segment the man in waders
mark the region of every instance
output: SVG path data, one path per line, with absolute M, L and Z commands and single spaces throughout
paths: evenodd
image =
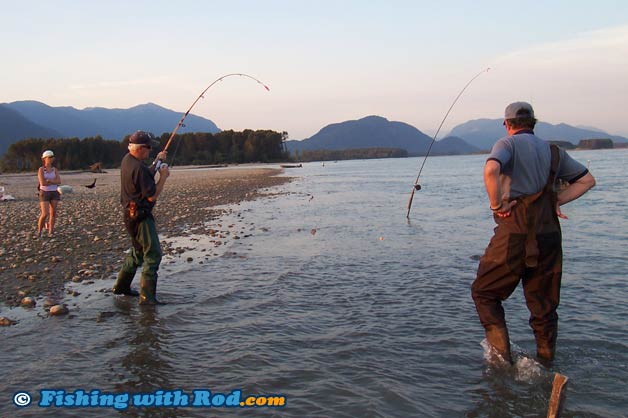
M 131 238 L 132 246 L 130 251 L 126 256 L 113 288 L 113 293 L 140 297 L 140 304 L 160 304 L 156 297 L 157 273 L 162 256 L 161 248 L 152 211 L 157 199 L 162 191 L 170 170 L 164 164 L 159 170 L 159 178 L 157 184 L 154 178 L 155 172 L 153 167 L 149 168 L 144 162 L 149 156 L 152 146 L 158 144 L 151 134 L 138 130 L 129 137 L 128 152 L 122 160 L 120 171 L 121 183 L 121 200 L 124 223 Z M 143 269 L 141 275 L 140 292 L 132 290 L 130 286 L 138 267 L 143 264 Z M 166 155 L 165 151 L 158 155 L 158 159 L 165 159 Z
M 484 170 L 484 181 L 496 224 L 494 235 L 480 261 L 476 279 L 472 285 L 472 296 L 488 342 L 506 361 L 512 364 L 509 339 L 502 302 L 510 296 L 521 279 L 527 306 L 531 314 L 529 323 L 534 332 L 539 360 L 547 364 L 554 358 L 558 321 L 557 308 L 559 303 L 562 269 L 562 242 L 559 218 L 568 218 L 560 211 L 560 206 L 578 198 L 595 185 L 595 180 L 586 167 L 574 160 L 563 150 L 546 142 L 534 135 L 533 129 L 536 123 L 532 106 L 524 102 L 515 102 L 506 107 L 504 124 L 508 135 L 496 142 L 486 162 Z M 567 182 L 568 186 L 556 194 L 554 185 L 558 178 Z

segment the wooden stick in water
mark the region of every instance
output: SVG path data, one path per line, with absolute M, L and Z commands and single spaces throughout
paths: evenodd
M 562 411 L 563 405 L 564 407 L 565 394 L 564 390 L 568 381 L 567 377 L 556 372 L 553 382 L 552 390 L 547 418 L 559 418 Z

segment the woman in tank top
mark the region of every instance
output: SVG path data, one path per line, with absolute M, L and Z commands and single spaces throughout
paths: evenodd
M 38 169 L 39 191 L 39 197 L 41 213 L 38 222 L 37 228 L 38 238 L 41 234 L 43 229 L 47 229 L 48 236 L 52 236 L 57 215 L 57 206 L 60 199 L 60 194 L 57 189 L 61 182 L 58 171 L 52 165 L 54 158 L 54 153 L 47 149 L 42 155 L 43 166 Z

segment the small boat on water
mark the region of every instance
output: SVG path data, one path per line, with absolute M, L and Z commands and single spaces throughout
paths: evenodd
M 302 166 L 302 164 L 294 165 L 296 164 L 281 164 L 280 167 L 283 168 L 301 168 Z

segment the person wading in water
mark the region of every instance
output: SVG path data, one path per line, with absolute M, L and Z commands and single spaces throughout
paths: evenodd
M 157 184 L 154 179 L 155 174 L 144 162 L 149 156 L 152 146 L 157 144 L 152 135 L 142 131 L 137 131 L 131 135 L 129 139 L 128 152 L 122 160 L 120 171 L 121 181 L 121 202 L 123 209 L 123 220 L 131 239 L 132 246 L 130 251 L 126 256 L 113 288 L 113 293 L 140 297 L 140 304 L 161 304 L 156 298 L 157 274 L 162 256 L 162 252 L 152 211 L 157 199 L 163 190 L 166 180 L 169 175 L 169 168 L 164 164 L 159 170 L 159 179 Z M 132 290 L 130 286 L 138 267 L 143 264 L 140 285 L 140 292 Z M 159 159 L 165 160 L 167 152 L 163 151 L 157 155 Z
M 509 297 L 521 280 L 526 302 L 530 315 L 529 323 L 534 332 L 539 360 L 547 365 L 554 358 L 558 326 L 557 308 L 559 304 L 562 269 L 562 240 L 559 218 L 568 219 L 561 211 L 561 206 L 581 196 L 595 185 L 595 180 L 586 167 L 574 160 L 563 150 L 540 139 L 533 132 L 536 122 L 532 106 L 524 102 L 515 102 L 506 107 L 504 124 L 508 135 L 495 143 L 485 165 L 484 178 L 490 206 L 497 226 L 494 231 L 494 235 L 480 260 L 476 278 L 471 287 L 472 295 L 480 321 L 485 329 L 487 341 L 505 361 L 512 364 L 509 338 L 502 301 Z M 569 185 L 558 193 L 554 192 L 557 179 L 566 181 Z

